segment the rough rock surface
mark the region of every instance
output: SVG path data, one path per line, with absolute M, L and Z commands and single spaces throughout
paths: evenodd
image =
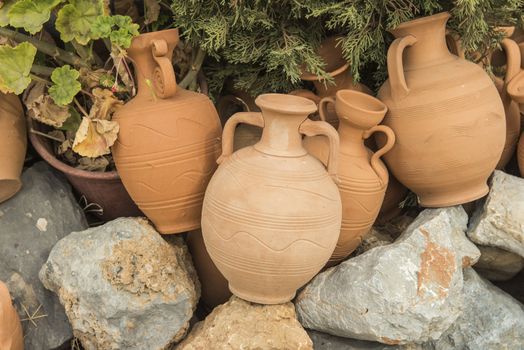
M 296 300 L 298 318 L 304 327 L 343 337 L 377 341 L 388 344 L 403 344 L 413 342 L 423 342 L 439 338 L 460 315 L 463 308 L 462 290 L 463 286 L 462 268 L 471 265 L 478 260 L 480 252 L 464 235 L 468 218 L 461 206 L 442 209 L 424 210 L 394 243 L 372 249 L 361 255 L 349 260 L 318 275 L 302 291 Z
M 32 316 L 33 321 L 23 321 L 24 341 L 26 350 L 52 349 L 60 346 L 69 340 L 73 335 L 63 307 L 56 296 L 45 289 L 38 277 L 38 273 L 56 242 L 71 232 L 87 228 L 87 223 L 81 209 L 77 204 L 70 187 L 64 177 L 50 168 L 45 162 L 38 162 L 22 174 L 23 188 L 17 195 L 0 205 L 0 279 L 5 281 L 14 299 L 14 303 L 21 319 L 26 319 Z
M 440 339 L 432 344 L 434 349 L 439 350 L 466 349 L 496 349 L 519 350 L 524 348 L 524 306 L 510 296 L 479 276 L 473 269 L 464 269 L 464 311 L 460 317 Z
M 295 309 L 292 303 L 276 305 L 261 305 L 248 302 L 234 296 L 228 302 L 217 307 L 213 311 L 204 321 L 197 324 L 187 338 L 178 346 L 176 350 L 235 350 L 239 349 L 248 350 L 271 350 L 275 349 L 284 350 L 312 350 L 313 348 L 311 340 L 296 318 Z
M 65 307 L 67 315 L 73 327 L 74 335 L 79 339 L 86 350 L 97 349 L 146 349 L 150 350 L 163 349 L 184 337 L 198 300 L 200 289 L 188 251 L 180 237 L 170 239 L 172 243 L 168 243 L 142 218 L 120 218 L 99 227 L 72 233 L 58 242 L 52 250 L 47 261 L 40 271 L 40 278 L 45 286 L 56 293 Z
M 472 241 L 481 245 L 497 247 L 521 255 L 519 256 L 524 257 L 524 179 L 509 175 L 501 171 L 495 171 L 491 181 L 491 188 L 483 206 L 479 207 L 473 216 L 470 225 L 467 235 Z
M 313 346 L 315 350 L 424 350 L 423 346 L 414 344 L 402 345 L 388 345 L 377 342 L 344 338 L 310 330 L 308 330 L 308 334 L 313 342 Z
M 492 281 L 505 281 L 511 279 L 521 271 L 524 267 L 524 259 L 519 255 L 498 248 L 485 246 L 478 246 L 481 253 L 481 256 L 479 260 L 474 266 L 475 270 L 484 277 Z

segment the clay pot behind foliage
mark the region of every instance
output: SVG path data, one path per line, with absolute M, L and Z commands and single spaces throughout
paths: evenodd
M 400 182 L 417 194 L 420 204 L 426 207 L 445 207 L 469 202 L 482 197 L 488 192 L 487 180 L 497 165 L 504 147 L 506 131 L 504 107 L 496 88 L 487 73 L 479 66 L 451 54 L 446 45 L 446 23 L 449 17 L 447 12 L 406 22 L 391 31 L 396 38 L 388 50 L 388 78 L 377 95 L 389 108 L 383 123 L 393 129 L 397 140 L 393 149 L 384 156 L 389 169 Z M 377 145 L 383 145 L 384 141 L 377 137 Z
M 24 345 L 22 327 L 17 312 L 13 306 L 10 294 L 5 284 L 0 281 L 0 350 L 24 350 Z
M 172 61 L 173 51 L 179 40 L 177 28 L 143 34 L 134 38 L 130 47 L 127 51 L 133 63 L 138 89 L 137 95 L 116 112 L 113 118 L 121 125 L 118 138 L 112 149 L 116 166 L 127 190 L 137 205 L 154 224 L 159 232 L 166 234 L 179 233 L 199 228 L 202 203 L 206 186 L 216 168 L 216 160 L 220 152 L 221 125 L 215 107 L 206 95 L 182 89 L 177 86 Z
M 18 96 L 11 94 L 0 94 L 0 203 L 8 199 L 18 192 L 22 185 L 20 177 L 24 162 L 27 145 L 26 130 L 26 125 L 22 106 Z
M 109 221 L 120 217 L 139 216 L 143 215 L 127 193 L 120 179 L 119 174 L 115 171 L 99 172 L 82 170 L 70 166 L 56 158 L 53 149 L 52 140 L 30 132 L 29 137 L 31 143 L 36 152 L 50 165 L 64 174 L 80 197 L 82 207 L 89 206 L 85 209 L 96 217 L 103 221 Z M 29 125 L 34 129 L 40 131 L 45 132 L 46 128 L 41 124 L 35 121 L 29 120 Z

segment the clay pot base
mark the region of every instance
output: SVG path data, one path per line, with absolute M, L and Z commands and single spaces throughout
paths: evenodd
M 229 290 L 236 296 L 247 301 L 260 304 L 269 305 L 278 304 L 282 304 L 291 301 L 295 297 L 296 293 L 294 292 L 285 297 L 276 298 L 272 298 L 268 297 L 263 294 L 256 294 L 251 291 L 245 292 L 241 290 L 236 289 L 229 283 Z
M 20 180 L 16 179 L 3 179 L 5 180 L 0 180 L 0 203 L 1 203 L 7 200 L 13 196 L 19 191 L 22 186 L 22 184 Z
M 478 186 L 474 188 L 469 188 L 461 191 L 445 192 L 437 194 L 431 194 L 431 198 L 432 199 L 428 200 L 423 197 L 418 197 L 419 205 L 423 207 L 431 208 L 435 208 L 448 207 L 471 202 L 481 198 L 488 194 L 489 190 L 488 186 L 484 183 L 482 186 Z

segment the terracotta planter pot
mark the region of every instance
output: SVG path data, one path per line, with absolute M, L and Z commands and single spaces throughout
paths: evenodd
M 400 182 L 417 194 L 421 205 L 427 207 L 445 207 L 469 202 L 484 196 L 488 191 L 487 180 L 498 162 L 504 147 L 506 133 L 504 107 L 496 88 L 488 75 L 477 65 L 451 54 L 446 45 L 446 23 L 449 17 L 447 12 L 403 23 L 391 32 L 397 37 L 388 50 L 388 68 L 389 78 L 380 89 L 378 96 L 389 108 L 383 123 L 393 129 L 397 140 L 393 149 L 384 156 L 389 169 Z M 385 143 L 377 137 L 379 146 Z
M 22 329 L 19 317 L 12 304 L 11 297 L 5 284 L 0 281 L 0 349 L 5 350 L 24 350 L 24 345 Z
M 211 310 L 215 307 L 228 301 L 232 294 L 229 290 L 227 281 L 214 264 L 205 247 L 201 230 L 195 230 L 188 233 L 187 244 L 193 260 L 194 265 L 198 275 L 201 286 L 201 299 L 206 307 Z
M 333 105 L 340 121 L 338 129 L 340 140 L 338 173 L 338 183 L 342 204 L 342 222 L 339 241 L 328 263 L 329 267 L 343 260 L 353 252 L 361 242 L 363 235 L 367 233 L 375 221 L 381 207 L 388 182 L 388 170 L 379 158 L 393 147 L 395 140 L 394 132 L 389 127 L 377 125 L 384 119 L 387 108 L 382 102 L 371 96 L 357 91 L 347 90 L 339 90 L 336 94 L 336 100 L 330 97 L 323 99 L 319 105 L 320 118 L 324 121 L 328 114 L 327 109 L 328 105 Z M 313 155 L 325 162 L 329 156 L 329 145 L 325 137 L 319 137 L 305 138 L 304 143 L 306 149 Z M 386 145 L 373 154 L 364 144 L 364 140 L 376 132 L 383 132 L 388 136 Z
M 22 106 L 18 96 L 11 94 L 0 94 L 0 203 L 10 198 L 19 191 L 22 185 L 20 178 L 25 158 L 27 146 L 26 125 Z
M 138 83 L 138 94 L 115 114 L 114 119 L 120 123 L 119 137 L 113 148 L 113 154 L 118 171 L 127 190 L 137 205 L 155 225 L 158 231 L 166 234 L 183 232 L 199 228 L 202 202 L 206 186 L 216 167 L 216 159 L 220 152 L 220 139 L 221 127 L 217 112 L 207 96 L 177 87 L 171 60 L 173 50 L 179 39 L 177 29 L 141 34 L 134 38 L 128 53 L 133 62 Z M 148 86 L 148 80 L 152 83 L 153 87 Z
M 326 264 L 334 249 L 340 232 L 341 216 L 340 194 L 332 178 L 337 175 L 338 133 L 326 122 L 307 120 L 307 116 L 317 110 L 316 105 L 310 100 L 296 96 L 277 94 L 263 94 L 255 100 L 262 112 L 241 112 L 232 116 L 225 125 L 222 141 L 223 154 L 219 159 L 220 165 L 210 182 L 206 192 L 202 214 L 202 229 L 205 245 L 214 263 L 228 281 L 230 290 L 236 295 L 249 301 L 266 304 L 284 303 L 292 299 L 297 289 L 309 281 Z M 330 141 L 330 155 L 327 172 L 321 162 L 307 153 L 302 144 L 302 133 L 309 136 L 326 135 Z M 261 140 L 253 146 L 246 147 L 232 154 L 234 133 L 238 123 L 246 123 L 264 128 Z
M 305 81 L 312 81 L 315 87 L 316 94 L 306 90 L 297 90 L 290 93 L 292 94 L 307 98 L 318 104 L 322 98 L 329 97 L 334 97 L 337 91 L 346 89 L 358 91 L 368 94 L 372 94 L 371 90 L 363 84 L 354 82 L 350 70 L 350 64 L 344 59 L 341 45 L 337 43 L 340 37 L 329 37 L 322 42 L 318 51 L 319 56 L 323 59 L 326 64 L 325 70 L 333 79 L 333 83 L 326 83 L 322 78 L 315 74 L 305 71 L 301 74 L 301 79 Z M 334 110 L 333 106 L 329 106 L 326 117 L 326 121 L 338 128 L 338 119 Z
M 513 78 L 510 82 L 507 87 L 507 91 L 513 100 L 520 104 L 524 104 L 524 70 L 523 70 Z M 518 163 L 521 176 L 524 177 L 524 130 L 520 137 L 518 145 L 517 154 Z
M 49 164 L 54 168 L 64 174 L 72 186 L 81 197 L 85 197 L 86 204 L 91 204 L 91 212 L 102 221 L 109 221 L 120 217 L 139 216 L 143 216 L 126 191 L 116 171 L 98 172 L 86 171 L 72 167 L 61 161 L 55 157 L 52 145 L 50 140 L 42 136 L 33 133 L 29 133 L 29 138 L 32 145 L 36 152 Z M 29 120 L 31 128 L 40 131 L 45 131 L 46 127 L 35 121 Z

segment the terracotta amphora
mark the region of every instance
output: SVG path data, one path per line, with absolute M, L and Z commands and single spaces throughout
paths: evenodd
M 524 70 L 520 70 L 522 71 L 514 77 L 510 82 L 507 87 L 507 91 L 513 100 L 520 104 L 524 104 Z M 517 156 L 518 164 L 521 176 L 524 177 L 524 130 L 521 135 L 518 143 L 517 152 Z
M 0 350 L 24 350 L 24 345 L 22 327 L 19 317 L 12 303 L 10 294 L 5 284 L 0 281 Z
M 332 36 L 323 40 L 317 52 L 326 64 L 325 71 L 333 78 L 333 82 L 328 82 L 317 75 L 304 70 L 301 75 L 301 79 L 305 81 L 310 81 L 314 84 L 316 95 L 308 90 L 296 90 L 290 93 L 292 94 L 308 98 L 318 104 L 322 98 L 329 97 L 334 97 L 338 90 L 348 89 L 363 92 L 372 95 L 372 91 L 365 85 L 354 81 L 350 69 L 350 64 L 343 58 L 342 46 L 339 42 L 341 37 Z M 338 119 L 332 106 L 329 106 L 326 118 L 328 122 L 336 127 L 338 126 Z
M 211 259 L 204 244 L 201 229 L 189 232 L 187 238 L 187 243 L 201 286 L 201 300 L 208 309 L 210 311 L 215 307 L 228 301 L 232 294 L 229 289 L 227 281 L 217 268 Z
M 211 180 L 205 194 L 202 216 L 202 231 L 207 251 L 217 267 L 228 281 L 232 293 L 248 301 L 266 304 L 284 303 L 292 299 L 298 289 L 310 280 L 327 262 L 333 251 L 339 236 L 341 221 L 341 204 L 339 192 L 333 178 L 336 178 L 339 140 L 336 130 L 326 122 L 307 120 L 308 115 L 318 110 L 315 103 L 302 97 L 280 94 L 264 94 L 257 97 L 256 103 L 262 112 L 239 112 L 232 116 L 225 125 L 222 141 L 222 155 L 218 161 L 220 165 Z M 329 138 L 330 150 L 327 171 L 319 160 L 308 154 L 302 143 L 302 134 L 309 136 L 324 135 Z M 238 123 L 245 123 L 264 128 L 261 140 L 254 145 L 243 148 L 233 153 L 234 132 Z
M 0 94 L 0 203 L 10 198 L 19 191 L 22 185 L 20 178 L 25 158 L 27 146 L 26 125 L 23 108 L 17 95 L 11 94 Z
M 138 94 L 117 112 L 114 118 L 121 125 L 118 139 L 113 148 L 113 154 L 118 172 L 126 189 L 141 210 L 155 225 L 158 231 L 166 234 L 183 232 L 199 228 L 202 203 L 205 189 L 216 167 L 216 160 L 220 152 L 220 141 L 221 127 L 217 112 L 207 96 L 177 87 L 172 62 L 172 52 L 179 39 L 177 29 L 141 34 L 134 38 L 128 52 L 135 68 L 135 75 L 138 82 Z
M 395 140 L 394 132 L 388 126 L 378 125 L 385 116 L 387 108 L 381 101 L 369 95 L 357 91 L 347 90 L 339 90 L 336 94 L 336 99 L 329 97 L 323 99 L 319 105 L 319 114 L 323 121 L 327 116 L 327 109 L 328 105 L 333 105 L 340 121 L 338 129 L 340 140 L 338 170 L 338 183 L 342 204 L 342 222 L 339 240 L 335 249 L 328 263 L 331 266 L 343 260 L 357 248 L 361 241 L 362 236 L 368 232 L 377 217 L 383 201 L 388 181 L 388 170 L 379 158 L 393 147 Z M 305 147 L 311 154 L 324 161 L 329 157 L 329 145 L 325 137 L 318 136 L 304 139 Z M 374 153 L 364 145 L 364 141 L 376 132 L 384 132 L 387 138 L 387 144 Z
M 388 78 L 377 95 L 389 108 L 383 123 L 392 128 L 396 136 L 395 146 L 384 157 L 389 169 L 400 182 L 416 194 L 421 205 L 427 207 L 445 207 L 469 202 L 484 196 L 488 191 L 487 180 L 498 162 L 504 147 L 506 133 L 504 107 L 496 88 L 487 73 L 479 66 L 450 53 L 446 44 L 446 22 L 450 16 L 447 12 L 406 22 L 391 31 L 396 38 L 388 50 Z M 377 137 L 379 146 L 385 142 Z

